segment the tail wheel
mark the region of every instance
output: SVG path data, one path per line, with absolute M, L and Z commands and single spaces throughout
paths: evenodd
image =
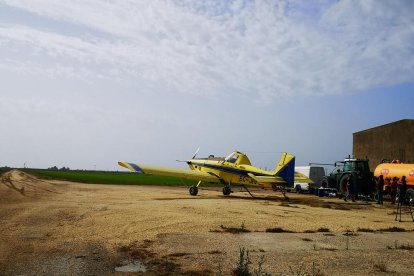
M 190 195 L 195 196 L 198 194 L 198 187 L 194 186 L 191 186 L 189 189 L 189 191 Z
M 223 186 L 223 195 L 227 196 L 230 195 L 231 191 L 231 188 L 229 186 L 225 186 L 224 188 Z

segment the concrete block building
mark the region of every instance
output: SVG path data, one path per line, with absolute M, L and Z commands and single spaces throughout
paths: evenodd
M 378 164 L 380 164 L 383 159 L 393 160 L 397 159 L 405 163 L 414 163 L 414 120 L 410 119 L 405 119 L 354 133 L 353 134 L 353 155 L 357 158 L 364 158 L 368 157 L 371 171 L 373 171 Z

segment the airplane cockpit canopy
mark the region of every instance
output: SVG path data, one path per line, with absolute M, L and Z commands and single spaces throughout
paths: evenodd
M 231 163 L 238 165 L 251 165 L 251 163 L 249 159 L 245 154 L 238 152 L 233 152 L 233 153 L 229 155 L 229 156 L 225 158 L 225 161 Z
M 227 157 L 226 157 L 225 161 L 231 163 L 235 163 L 239 157 L 239 154 L 235 152 L 231 154 Z

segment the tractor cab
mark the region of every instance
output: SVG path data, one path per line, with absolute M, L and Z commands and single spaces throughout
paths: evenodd
M 343 170 L 346 171 L 352 171 L 362 173 L 368 172 L 370 171 L 369 166 L 367 160 L 351 159 L 345 159 L 343 165 Z

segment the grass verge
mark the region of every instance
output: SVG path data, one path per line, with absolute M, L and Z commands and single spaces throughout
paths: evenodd
M 132 185 L 151 185 L 174 186 L 186 186 L 195 185 L 197 181 L 181 179 L 176 177 L 157 176 L 157 175 L 142 174 L 127 172 L 117 172 L 95 171 L 82 171 L 78 170 L 64 171 L 44 170 L 38 169 L 23 169 L 23 171 L 42 179 L 53 180 L 60 180 L 83 183 L 94 184 Z M 205 183 L 202 185 L 211 187 L 216 185 Z

